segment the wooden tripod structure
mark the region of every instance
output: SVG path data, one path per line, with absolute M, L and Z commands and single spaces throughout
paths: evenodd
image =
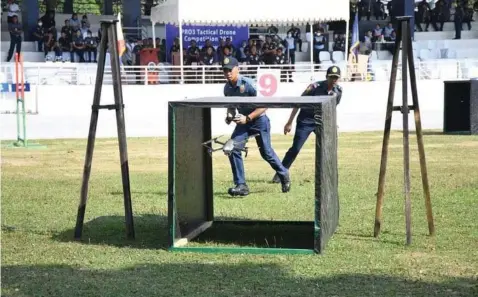
M 405 206 L 406 238 L 407 245 L 411 244 L 411 210 L 410 187 L 410 167 L 409 144 L 409 130 L 408 119 L 409 111 L 413 109 L 415 122 L 421 172 L 429 232 L 432 237 L 435 231 L 432 210 L 425 155 L 419 105 L 414 61 L 413 56 L 412 41 L 410 33 L 410 16 L 396 17 L 398 24 L 395 45 L 395 51 L 393 56 L 385 123 L 384 134 L 382 149 L 375 217 L 374 236 L 378 237 L 382 223 L 382 211 L 388 153 L 392 115 L 392 111 L 400 111 L 403 115 L 403 138 L 404 160 L 404 184 Z M 402 83 L 402 106 L 393 106 L 400 48 L 400 44 L 402 47 L 402 61 L 401 65 Z M 413 105 L 408 106 L 408 67 L 410 72 L 410 79 Z
M 102 38 L 100 44 L 95 87 L 92 108 L 92 112 L 86 152 L 80 201 L 78 209 L 75 231 L 74 235 L 75 239 L 80 239 L 82 234 L 85 213 L 88 194 L 88 188 L 95 142 L 99 111 L 101 109 L 115 110 L 117 126 L 121 167 L 124 198 L 124 202 L 126 233 L 128 239 L 132 239 L 135 237 L 133 219 L 130 185 L 128 160 L 124 113 L 124 107 L 122 93 L 122 89 L 118 47 L 117 26 L 118 20 L 101 21 L 101 26 Z M 100 105 L 101 93 L 102 89 L 107 48 L 109 48 L 113 81 L 114 99 L 115 104 L 107 105 Z

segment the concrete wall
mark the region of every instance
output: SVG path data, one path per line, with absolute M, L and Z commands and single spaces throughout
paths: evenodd
M 27 109 L 33 107 L 35 97 L 38 97 L 39 114 L 27 116 L 28 139 L 75 138 L 86 138 L 88 134 L 94 86 L 32 86 L 32 92 L 27 93 Z M 127 133 L 127 137 L 167 136 L 168 125 L 167 118 L 167 100 L 180 100 L 186 97 L 192 98 L 212 96 L 222 96 L 223 85 L 208 84 L 210 85 L 191 85 L 123 86 Z M 383 131 L 389 82 L 354 82 L 342 84 L 344 91 L 341 103 L 338 107 L 338 123 L 340 131 Z M 422 118 L 423 129 L 443 129 L 443 80 L 425 80 L 417 82 Z M 101 110 L 99 119 L 97 137 L 116 137 L 115 111 Z M 0 123 L 0 139 L 14 139 L 16 135 L 16 115 L 1 115 Z M 273 133 L 281 133 L 290 112 L 289 108 L 283 110 L 268 110 Z M 229 134 L 235 125 L 227 126 L 224 122 L 224 109 L 213 110 L 213 134 Z M 276 95 L 289 96 L 299 96 L 308 84 L 281 84 Z M 113 103 L 113 86 L 104 86 L 102 104 Z M 393 113 L 392 129 L 401 129 L 402 123 L 400 111 Z M 395 95 L 395 106 L 401 103 L 401 82 L 398 80 Z M 413 113 L 410 113 L 410 128 L 414 129 Z M 8 108 L 3 99 L 2 111 Z M 8 100 L 13 109 L 15 101 Z M 409 104 L 411 104 L 411 92 L 409 92 Z

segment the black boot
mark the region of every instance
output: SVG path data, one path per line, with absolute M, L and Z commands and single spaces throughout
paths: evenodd
M 290 177 L 288 172 L 284 177 L 281 178 L 282 192 L 285 193 L 290 191 L 291 186 L 291 182 Z
M 272 183 L 281 183 L 281 181 L 279 175 L 276 173 L 273 178 L 272 181 Z
M 245 184 L 238 184 L 240 185 L 235 185 L 237 186 L 233 188 L 229 188 L 228 193 L 232 196 L 247 196 L 249 193 L 249 189 L 247 185 Z

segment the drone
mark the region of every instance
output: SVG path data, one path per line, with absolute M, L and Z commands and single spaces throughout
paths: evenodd
M 201 144 L 207 148 L 209 155 L 212 156 L 212 153 L 216 151 L 222 150 L 223 151 L 225 155 L 229 156 L 233 153 L 232 152 L 234 149 L 245 152 L 245 157 L 247 157 L 248 151 L 248 147 L 244 146 L 243 148 L 239 148 L 241 144 L 245 144 L 251 138 L 256 137 L 260 135 L 259 133 L 252 135 L 249 136 L 249 137 L 242 141 L 235 141 L 232 139 L 227 140 L 226 142 L 222 142 L 218 140 L 222 135 L 205 142 Z M 211 144 L 216 143 L 222 145 L 222 147 L 214 149 L 213 149 Z

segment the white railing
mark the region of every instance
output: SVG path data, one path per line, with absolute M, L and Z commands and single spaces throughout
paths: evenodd
M 181 66 L 161 65 L 152 66 L 121 66 L 122 84 L 139 84 L 146 85 L 169 84 L 178 84 L 183 83 L 192 84 L 224 83 L 224 77 L 219 65 L 205 66 L 201 65 L 183 66 L 183 77 L 181 77 Z M 97 65 L 92 63 L 76 63 L 46 62 L 44 63 L 24 63 L 25 82 L 39 85 L 95 85 Z M 436 79 L 466 79 L 477 75 L 478 65 L 478 60 L 462 60 L 440 59 L 442 60 L 415 61 L 417 79 L 421 80 Z M 255 78 L 258 68 L 266 68 L 281 69 L 281 80 L 285 83 L 299 82 L 306 83 L 312 80 L 320 80 L 325 79 L 325 71 L 331 64 L 314 65 L 313 72 L 310 63 L 298 63 L 294 65 L 240 65 L 241 74 Z M 353 81 L 386 81 L 390 79 L 391 65 L 391 60 L 378 60 L 370 63 L 368 73 L 364 71 L 361 75 L 354 75 Z M 15 78 L 15 68 L 14 63 L 3 63 L 0 67 L 0 82 L 13 83 Z M 111 66 L 105 66 L 104 84 L 112 84 Z M 347 67 L 345 62 L 335 64 L 342 69 L 344 81 L 350 80 L 346 73 Z M 401 65 L 399 64 L 397 79 L 401 79 Z

